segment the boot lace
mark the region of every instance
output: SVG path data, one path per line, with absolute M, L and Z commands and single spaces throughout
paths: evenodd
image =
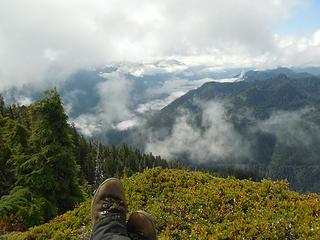
M 126 209 L 124 201 L 117 199 L 107 197 L 109 198 L 104 199 L 102 203 L 101 214 L 102 216 L 107 217 L 105 216 L 110 216 L 114 218 L 120 218 L 125 219 Z

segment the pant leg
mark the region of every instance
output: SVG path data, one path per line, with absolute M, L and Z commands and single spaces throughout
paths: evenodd
M 93 228 L 93 229 L 90 240 L 130 240 L 129 236 L 128 235 L 125 222 L 123 224 L 119 219 L 115 219 L 113 216 L 109 216 L 102 219 L 97 222 Z

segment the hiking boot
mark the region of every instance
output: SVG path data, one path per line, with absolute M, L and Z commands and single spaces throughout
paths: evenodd
M 122 184 L 120 180 L 115 178 L 110 178 L 106 180 L 99 186 L 94 195 L 91 206 L 91 212 L 92 226 L 94 226 L 96 222 L 106 217 L 112 217 L 113 219 L 125 224 L 127 207 L 126 205 L 124 191 Z
M 133 212 L 130 216 L 128 221 L 127 226 L 128 233 L 131 239 L 138 240 L 156 240 L 157 237 L 155 224 L 154 221 L 151 216 L 147 212 L 139 210 L 140 211 Z

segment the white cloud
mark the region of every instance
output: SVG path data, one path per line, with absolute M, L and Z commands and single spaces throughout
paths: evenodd
M 19 98 L 17 100 L 18 105 L 23 106 L 28 106 L 34 101 L 30 98 L 25 96 L 19 96 Z
M 261 1 L 243 0 L 234 1 L 204 0 L 200 2 L 196 0 L 156 0 L 151 2 L 147 0 L 97 0 L 93 1 L 85 0 L 57 0 L 53 1 L 31 0 L 1 0 L 0 5 L 0 89 L 5 89 L 13 85 L 20 87 L 25 84 L 32 83 L 40 87 L 64 78 L 76 69 L 93 67 L 115 61 L 144 61 L 166 57 L 192 58 L 188 61 L 207 61 L 206 56 L 211 56 L 210 61 L 221 65 L 228 66 L 233 64 L 244 65 L 270 63 L 276 60 L 280 63 L 291 64 L 291 55 L 285 52 L 289 50 L 279 48 L 271 30 L 271 24 L 290 15 L 291 10 L 297 3 L 303 1 L 295 0 Z M 311 53 L 311 60 L 307 63 L 319 63 L 319 52 L 309 47 L 302 54 L 294 55 L 301 59 L 298 63 L 305 63 Z
M 129 119 L 131 120 L 126 120 L 121 122 L 117 124 L 115 128 L 116 128 L 116 129 L 121 131 L 126 130 L 137 125 L 138 123 L 138 119 Z
M 72 120 L 75 124 L 75 126 L 81 130 L 83 134 L 89 136 L 109 130 L 113 128 L 122 128 L 127 123 L 125 122 L 121 124 L 121 122 L 126 121 L 135 117 L 133 113 L 129 110 L 128 105 L 130 101 L 131 82 L 125 77 L 123 72 L 120 70 L 110 73 L 104 73 L 100 75 L 105 77 L 106 81 L 99 83 L 96 87 L 100 97 L 100 100 L 98 104 L 95 108 L 95 113 L 91 114 L 84 113 Z
M 170 60 L 169 58 L 167 59 L 163 59 L 160 61 L 147 62 L 137 63 L 132 63 L 127 62 L 119 64 L 118 66 L 121 70 L 122 71 L 130 74 L 136 77 L 141 77 L 154 75 L 159 74 L 168 73 L 172 73 L 172 74 L 181 72 L 187 69 L 189 66 L 175 60 Z
M 213 162 L 219 160 L 233 160 L 250 159 L 253 157 L 252 152 L 253 148 L 251 140 L 244 134 L 239 133 L 235 128 L 232 122 L 227 110 L 229 106 L 222 102 L 212 101 L 197 103 L 201 110 L 201 124 L 195 124 L 195 116 L 185 110 L 181 111 L 179 116 L 177 116 L 174 124 L 169 134 L 161 132 L 147 132 L 148 138 L 146 145 L 145 151 L 160 155 L 165 158 L 172 159 L 184 157 L 188 156 L 190 160 L 196 163 L 200 163 Z M 304 147 L 308 149 L 314 148 L 320 140 L 320 127 L 312 119 L 315 109 L 307 107 L 302 109 L 294 111 L 279 111 L 273 112 L 269 118 L 264 120 L 259 120 L 253 117 L 251 112 L 248 108 L 237 117 L 249 118 L 253 125 L 244 131 L 254 134 L 261 131 L 275 136 L 278 144 L 284 145 L 290 147 Z
M 308 119 L 306 116 L 311 113 L 315 109 L 311 108 L 305 108 L 295 111 L 281 111 L 275 112 L 267 119 L 258 123 L 257 128 L 258 129 L 264 132 L 270 133 L 276 136 L 279 142 L 288 146 L 301 146 L 310 147 L 311 145 L 319 140 L 320 133 L 320 129 L 318 125 Z
M 100 76 L 105 78 L 106 80 L 98 84 L 96 87 L 100 100 L 96 107 L 92 109 L 94 113 L 90 114 L 84 112 L 73 120 L 76 126 L 86 135 L 90 136 L 94 134 L 112 129 L 125 130 L 134 126 L 141 124 L 142 118 L 141 114 L 145 114 L 157 110 L 161 109 L 190 90 L 199 87 L 203 84 L 210 81 L 229 82 L 237 81 L 239 78 L 217 79 L 206 78 L 198 80 L 192 80 L 177 78 L 173 78 L 163 82 L 157 82 L 157 84 L 153 85 L 144 92 L 139 93 L 139 96 L 132 95 L 133 86 L 136 81 L 143 81 L 142 76 L 144 71 L 149 75 L 161 73 L 170 73 L 172 77 L 175 73 L 183 71 L 176 67 L 176 72 L 171 69 L 169 70 L 173 72 L 168 72 L 168 65 L 173 65 L 186 66 L 174 61 L 161 61 L 161 62 L 142 64 L 119 64 L 116 71 L 109 73 L 100 72 Z M 83 92 L 79 90 L 75 90 L 68 93 L 67 98 L 68 105 L 65 106 L 68 112 L 72 112 L 72 104 Z M 138 79 L 125 78 L 128 73 L 137 75 Z M 134 98 L 137 102 L 133 103 Z M 209 67 L 206 71 L 209 71 Z
M 183 154 L 187 154 L 192 161 L 201 163 L 220 160 L 239 159 L 249 157 L 250 153 L 250 144 L 236 130 L 228 117 L 225 105 L 220 102 L 212 102 L 200 103 L 202 111 L 202 121 L 200 126 L 195 126 L 192 124 L 193 118 L 188 112 L 184 112 L 181 116 L 177 118 L 170 135 L 163 140 L 159 140 L 157 135 L 152 132 L 147 143 L 145 151 L 160 155 L 165 158 L 170 159 L 174 158 Z
M 148 112 L 155 110 L 159 110 L 163 108 L 170 103 L 176 99 L 180 97 L 186 93 L 181 91 L 175 91 L 177 92 L 172 92 L 169 96 L 163 99 L 156 99 L 146 103 L 140 104 L 139 105 L 135 111 L 140 114 Z
M 97 112 L 100 116 L 106 125 L 111 125 L 117 122 L 125 120 L 133 116 L 128 108 L 128 104 L 130 100 L 131 82 L 125 77 L 123 73 L 118 71 L 107 74 L 103 74 L 108 80 L 97 85 L 97 89 L 99 93 L 101 99 L 99 104 L 97 107 Z
M 54 50 L 49 48 L 45 48 L 43 51 L 43 56 L 50 61 L 53 62 L 58 60 L 59 56 L 59 55 L 63 54 L 61 52 L 57 51 Z
M 314 45 L 320 45 L 320 30 L 318 30 L 314 35 Z
M 195 89 L 199 87 L 205 83 L 214 81 L 217 82 L 234 82 L 239 80 L 239 78 L 229 78 L 221 79 L 205 78 L 196 80 L 192 80 L 180 78 L 172 78 L 170 79 L 165 81 L 161 86 L 157 87 L 153 87 L 148 90 L 148 94 L 152 96 L 156 95 L 167 94 L 171 94 L 175 92 L 187 92 L 193 89 Z
M 75 119 L 71 120 L 74 124 L 76 128 L 80 129 L 81 133 L 85 135 L 86 136 L 91 137 L 96 134 L 101 132 L 102 125 L 100 121 L 95 115 L 91 114 L 82 114 Z

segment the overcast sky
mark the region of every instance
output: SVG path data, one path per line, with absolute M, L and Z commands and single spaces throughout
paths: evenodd
M 63 80 L 66 75 L 78 69 L 99 66 L 116 61 L 146 62 L 156 59 L 171 58 L 179 59 L 187 64 L 203 63 L 225 67 L 255 67 L 264 68 L 282 66 L 320 65 L 320 23 L 318 15 L 320 11 L 320 4 L 313 0 L 165 0 L 50 0 L 0 0 L 0 91 L 12 86 L 34 83 L 40 85 L 45 82 Z

